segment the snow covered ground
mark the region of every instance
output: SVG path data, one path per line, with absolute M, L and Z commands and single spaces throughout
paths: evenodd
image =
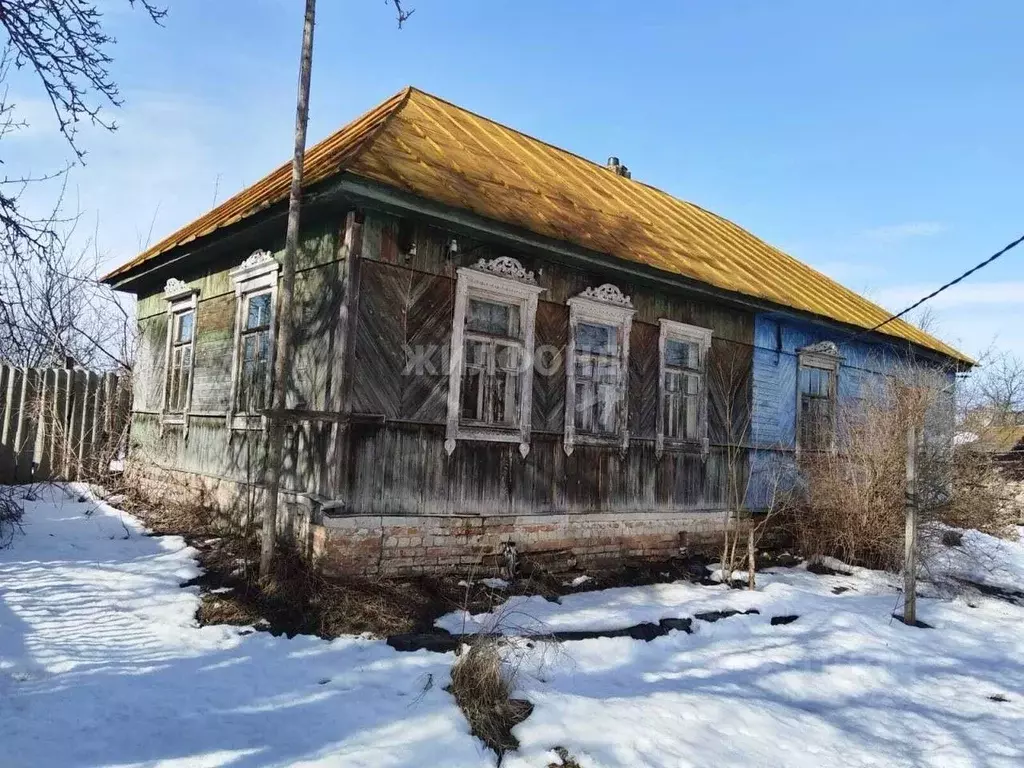
M 491 615 L 442 617 L 446 628 L 608 629 L 711 611 L 758 609 L 760 614 L 694 622 L 694 633 L 674 632 L 646 643 L 624 637 L 551 644 L 510 640 L 509 662 L 518 665 L 521 695 L 535 703 L 534 713 L 514 730 L 523 746 L 504 760 L 509 768 L 558 766 L 553 747 L 564 746 L 582 766 L 1024 766 L 1024 607 L 972 591 L 954 599 L 920 598 L 919 615 L 935 629 L 911 629 L 889 618 L 900 601 L 896 579 L 867 570 L 819 578 L 802 569 L 781 569 L 760 575 L 758 592 L 679 583 L 574 594 L 557 604 L 538 598 L 512 597 Z M 193 553 L 177 537 L 147 538 L 137 522 L 114 508 L 48 487 L 40 500 L 26 502 L 25 534 L 0 553 L 0 766 L 422 766 L 494 766 L 494 756 L 477 742 L 446 691 L 453 655 L 396 652 L 380 641 L 349 637 L 330 642 L 308 637 L 286 639 L 235 627 L 197 627 L 194 618 L 199 596 L 179 584 L 197 574 Z M 1007 543 L 971 533 L 941 561 L 941 573 L 1012 590 L 1024 590 L 1024 540 Z M 796 614 L 795 623 L 773 626 L 770 617 Z M 979 565 L 975 547 L 989 558 Z

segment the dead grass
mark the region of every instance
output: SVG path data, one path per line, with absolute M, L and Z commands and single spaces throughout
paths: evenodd
M 552 749 L 558 756 L 560 763 L 549 763 L 547 768 L 582 768 L 581 764 L 573 757 L 565 747 L 557 746 Z
M 802 492 L 787 511 L 786 522 L 801 553 L 809 559 L 831 556 L 848 563 L 878 569 L 899 570 L 903 564 L 907 478 L 908 432 L 913 425 L 919 440 L 916 456 L 916 496 L 922 541 L 934 528 L 926 524 L 934 521 L 1005 536 L 1009 519 L 1002 496 L 1006 485 L 989 459 L 967 450 L 953 448 L 949 425 L 952 403 L 947 379 L 939 372 L 908 368 L 873 388 L 867 388 L 862 398 L 841 408 L 838 416 L 839 434 L 837 450 L 801 455 Z
M 531 714 L 534 705 L 525 700 L 513 698 L 517 668 L 503 661 L 501 638 L 489 635 L 479 635 L 473 643 L 463 648 L 451 671 L 451 682 L 447 689 L 452 695 L 469 723 L 471 732 L 497 754 L 499 767 L 506 751 L 518 749 L 519 744 L 511 730 Z

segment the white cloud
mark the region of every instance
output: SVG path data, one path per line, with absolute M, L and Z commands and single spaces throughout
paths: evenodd
M 1024 281 L 1005 281 L 1001 282 L 967 282 L 953 286 L 929 301 L 927 305 L 939 309 L 944 309 L 985 306 L 1024 306 Z M 872 294 L 871 299 L 892 311 L 898 311 L 920 299 L 936 289 L 936 284 L 913 284 L 880 289 Z
M 946 231 L 947 227 L 939 222 L 923 221 L 894 224 L 876 227 L 865 230 L 861 233 L 862 237 L 869 240 L 885 243 L 895 243 L 917 238 L 930 237 Z

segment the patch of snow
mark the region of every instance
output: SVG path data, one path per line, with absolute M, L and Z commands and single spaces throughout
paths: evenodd
M 198 589 L 178 586 L 199 573 L 192 551 L 179 536 L 123 538 L 122 524 L 141 534 L 144 528 L 136 519 L 101 502 L 76 503 L 55 486 L 42 488 L 39 502 L 25 502 L 24 534 L 0 554 L 0 763 L 5 768 L 52 766 L 247 766 L 492 766 L 493 758 L 470 734 L 465 720 L 445 690 L 453 655 L 398 652 L 381 641 L 346 636 L 330 642 L 304 635 L 290 639 L 226 626 L 197 627 Z
M 593 580 L 591 576 L 587 575 L 580 575 L 569 582 L 565 585 L 575 588 L 581 586 L 586 583 Z
M 953 440 L 954 445 L 967 445 L 976 442 L 981 438 L 975 433 L 967 431 L 955 433 Z
M 612 629 L 706 612 L 759 610 L 643 642 L 623 637 L 552 644 L 509 637 L 506 651 L 519 671 L 517 693 L 534 703 L 533 714 L 513 730 L 522 748 L 505 756 L 505 768 L 542 768 L 554 762 L 553 746 L 564 746 L 585 768 L 762 765 L 769 766 L 1018 766 L 1024 763 L 1021 734 L 1024 710 L 1024 606 L 982 595 L 971 602 L 918 597 L 919 616 L 935 629 L 912 629 L 890 617 L 900 604 L 899 576 L 860 569 L 819 577 L 800 567 L 760 571 L 755 592 L 681 582 L 571 594 L 557 604 L 539 597 L 512 596 L 487 614 L 448 614 L 437 623 L 453 631 L 495 629 L 503 632 Z M 474 737 L 446 691 L 454 654 L 398 653 L 379 640 L 346 636 L 330 642 L 302 635 L 291 640 L 237 627 L 195 625 L 199 588 L 178 586 L 199 572 L 192 552 L 179 537 L 122 537 L 123 526 L 142 533 L 139 522 L 106 504 L 44 486 L 39 502 L 26 502 L 25 531 L 0 557 L 0 765 L 6 766 L 335 766 L 494 766 L 494 757 Z M 1024 589 L 1024 539 L 1003 541 L 968 530 L 963 547 L 945 548 L 935 570 L 947 578 L 966 577 L 1010 589 Z M 796 622 L 773 627 L 772 616 L 799 615 Z M 972 549 L 988 553 L 984 565 L 969 555 Z
M 484 585 L 491 589 L 502 590 L 507 589 L 509 585 L 508 581 L 504 579 L 496 577 L 492 577 L 490 578 L 485 578 L 480 580 Z

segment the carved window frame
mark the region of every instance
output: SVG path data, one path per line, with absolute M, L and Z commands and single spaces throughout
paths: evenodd
M 659 456 L 667 448 L 685 448 L 699 446 L 703 454 L 707 453 L 709 448 L 708 431 L 708 379 L 707 362 L 713 333 L 711 329 L 661 318 L 659 322 L 660 327 L 659 344 L 659 368 L 657 414 L 656 451 Z M 697 431 L 698 435 L 696 439 L 666 437 L 665 410 L 665 384 L 667 364 L 666 352 L 667 344 L 670 340 L 697 344 L 699 348 L 698 370 L 700 377 L 700 383 L 697 395 L 698 411 L 697 418 Z
M 538 286 L 532 272 L 526 271 L 518 260 L 506 256 L 488 260 L 481 259 L 474 266 L 458 268 L 454 305 L 450 355 L 445 450 L 451 456 L 459 440 L 519 443 L 519 453 L 525 458 L 530 449 L 532 401 L 533 364 L 535 341 L 535 320 L 539 294 L 546 289 Z M 499 303 L 518 305 L 520 313 L 520 335 L 523 347 L 523 353 L 520 360 L 520 402 L 518 427 L 506 429 L 465 424 L 461 422 L 461 388 L 464 362 L 466 314 L 471 297 Z
M 567 301 L 570 310 L 566 361 L 566 387 L 563 449 L 567 455 L 571 455 L 576 444 L 613 445 L 625 451 L 629 446 L 628 412 L 629 351 L 632 321 L 635 312 L 631 299 L 613 284 L 604 284 L 596 288 L 589 288 Z M 579 323 L 591 323 L 615 327 L 618 335 L 619 365 L 617 382 L 618 416 L 615 433 L 606 436 L 577 432 L 575 423 L 576 419 L 576 331 Z
M 195 364 L 195 343 L 198 320 L 197 310 L 199 290 L 176 278 L 171 278 L 165 284 L 164 295 L 167 305 L 167 330 L 165 344 L 165 360 L 160 415 L 161 435 L 165 426 L 183 426 L 187 435 L 193 388 Z M 168 409 L 169 387 L 173 350 L 175 345 L 173 337 L 178 316 L 192 312 L 192 325 L 190 342 L 191 348 L 187 375 L 188 379 L 184 404 L 181 412 L 170 413 Z
M 237 401 L 241 368 L 240 361 L 245 309 L 249 298 L 262 294 L 270 294 L 270 314 L 269 335 L 270 355 L 266 388 L 267 403 L 271 396 L 276 338 L 278 291 L 278 279 L 281 266 L 269 251 L 257 250 L 229 273 L 233 283 L 236 300 L 230 398 L 227 411 L 227 426 L 232 429 L 267 429 L 267 418 L 265 413 L 256 414 L 237 411 Z
M 835 452 L 837 448 L 838 422 L 838 396 L 839 376 L 842 359 L 837 346 L 834 342 L 825 341 L 803 347 L 797 350 L 798 358 L 795 392 L 796 405 L 794 421 L 795 431 L 794 437 L 797 456 L 803 451 L 814 451 Z M 801 445 L 801 419 L 802 411 L 801 372 L 805 369 L 818 369 L 830 372 L 831 430 L 829 444 L 822 448 L 809 448 Z

